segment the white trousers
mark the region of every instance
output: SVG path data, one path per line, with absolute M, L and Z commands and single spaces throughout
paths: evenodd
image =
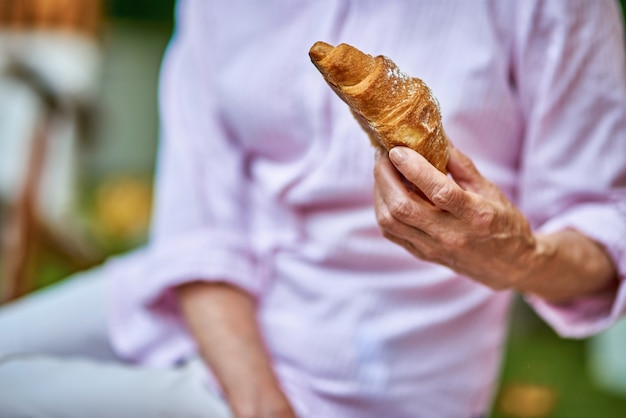
M 192 361 L 182 366 L 165 369 L 139 367 L 124 363 L 116 357 L 109 344 L 106 326 L 104 279 L 99 270 L 95 269 L 78 275 L 58 285 L 25 298 L 0 309 L 0 418 L 52 417 L 67 418 L 126 418 L 179 417 L 226 418 L 231 416 L 224 401 L 203 383 L 201 360 Z

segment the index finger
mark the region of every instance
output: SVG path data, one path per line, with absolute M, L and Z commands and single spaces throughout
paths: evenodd
M 395 147 L 389 151 L 389 157 L 398 171 L 409 181 L 417 187 L 436 207 L 461 217 L 471 204 L 470 197 L 462 188 L 444 174 L 438 170 L 431 164 L 420 154 L 406 147 Z

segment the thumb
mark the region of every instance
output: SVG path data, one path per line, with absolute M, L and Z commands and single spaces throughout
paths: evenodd
M 451 147 L 447 169 L 459 186 L 465 190 L 480 194 L 482 194 L 490 183 L 477 169 L 471 159 L 464 154 L 455 147 Z

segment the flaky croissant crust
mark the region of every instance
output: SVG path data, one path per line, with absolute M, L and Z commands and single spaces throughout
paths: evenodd
M 431 91 L 422 80 L 405 75 L 389 58 L 382 56 L 372 57 L 347 44 L 341 44 L 335 47 L 323 42 L 316 42 L 308 52 L 312 61 L 339 97 L 347 103 L 361 126 L 367 133 L 373 145 L 388 150 L 396 146 L 407 146 L 420 153 L 438 169 L 445 173 L 449 154 L 449 142 L 443 129 L 441 114 L 438 103 Z

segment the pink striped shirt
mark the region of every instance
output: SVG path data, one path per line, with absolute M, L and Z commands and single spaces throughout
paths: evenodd
M 624 280 L 626 273 L 626 74 L 622 28 L 616 3 L 612 0 L 524 1 L 476 0 L 316 0 L 221 1 L 189 0 L 179 4 L 177 32 L 164 60 L 161 89 L 162 141 L 157 174 L 156 206 L 151 241 L 145 248 L 111 263 L 111 334 L 119 355 L 144 364 L 167 365 L 195 354 L 194 344 L 182 325 L 171 288 L 189 280 L 226 281 L 241 286 L 259 299 L 258 320 L 278 376 L 301 418 L 394 417 L 473 418 L 488 411 L 498 371 L 511 293 L 495 292 L 444 267 L 420 261 L 381 236 L 375 218 L 372 199 L 374 151 L 345 104 L 336 97 L 307 58 L 308 49 L 317 39 L 333 44 L 348 42 L 371 54 L 387 54 L 405 73 L 425 79 L 440 101 L 446 131 L 456 145 L 527 215 L 536 230 L 546 232 L 575 227 L 607 248 Z M 626 287 L 622 285 L 615 296 L 594 297 L 558 306 L 531 299 L 536 310 L 563 336 L 584 337 L 606 328 L 626 310 Z

